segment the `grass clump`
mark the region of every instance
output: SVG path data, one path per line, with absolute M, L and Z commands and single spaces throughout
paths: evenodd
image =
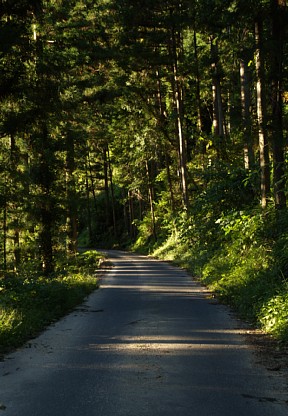
M 17 274 L 11 274 L 0 279 L 0 353 L 4 353 L 22 344 L 27 340 L 35 335 L 49 324 L 63 316 L 78 304 L 82 302 L 86 296 L 98 287 L 98 281 L 96 275 L 97 270 L 102 255 L 95 251 L 89 251 L 77 255 L 73 259 L 63 261 L 59 260 L 57 266 L 55 274 L 48 278 L 42 276 L 34 275 L 23 270 Z

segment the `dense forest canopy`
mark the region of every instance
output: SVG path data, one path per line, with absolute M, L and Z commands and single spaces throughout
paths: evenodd
M 268 212 L 285 219 L 287 187 L 286 179 L 288 82 L 287 77 L 287 8 L 285 0 L 244 1 L 240 0 L 95 0 L 52 0 L 48 1 L 0 0 L 0 138 L 0 221 L 1 268 L 3 272 L 19 270 L 24 263 L 31 262 L 47 276 L 54 271 L 58 255 L 74 255 L 78 245 L 110 247 L 130 245 L 157 247 L 176 233 L 203 251 L 212 250 L 220 236 L 225 237 L 240 224 L 243 230 L 250 221 L 247 212 L 258 212 L 262 222 Z

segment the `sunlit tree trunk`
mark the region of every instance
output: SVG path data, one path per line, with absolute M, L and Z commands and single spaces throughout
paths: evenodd
M 193 34 L 194 50 L 195 67 L 196 87 L 196 92 L 197 112 L 197 128 L 200 134 L 202 131 L 202 118 L 201 105 L 201 101 L 200 90 L 201 92 L 200 85 L 200 78 L 199 63 L 198 52 L 197 39 L 196 32 L 195 29 Z M 206 147 L 203 147 L 203 151 L 204 149 Z
M 180 182 L 181 188 L 183 209 L 187 209 L 189 205 L 188 189 L 187 176 L 187 148 L 185 139 L 184 135 L 183 124 L 183 92 L 182 85 L 178 68 L 178 52 L 177 50 L 179 47 L 178 43 L 182 41 L 179 39 L 180 35 L 176 33 L 174 28 L 172 28 L 171 33 L 171 41 L 170 50 L 172 61 L 172 88 L 176 119 L 176 128 L 178 139 L 179 164 Z
M 267 205 L 267 201 L 270 191 L 270 174 L 269 151 L 267 134 L 266 123 L 266 103 L 264 90 L 265 80 L 263 56 L 263 26 L 262 17 L 259 13 L 255 23 L 255 35 L 256 51 L 255 55 L 256 67 L 256 84 L 257 106 L 258 129 L 259 151 L 261 178 L 261 204 L 264 209 Z
M 215 138 L 219 140 L 219 144 L 217 147 L 218 153 L 218 157 L 222 158 L 226 156 L 225 141 L 224 118 L 222 99 L 221 74 L 219 61 L 218 44 L 212 36 L 210 40 L 211 44 L 211 64 L 212 86 L 213 108 L 213 133 Z
M 250 105 L 251 107 L 250 86 L 250 75 L 248 67 L 248 60 L 243 51 L 243 55 L 240 61 L 240 74 L 241 96 L 241 108 L 242 118 L 243 134 L 244 144 L 243 148 L 244 152 L 244 166 L 246 170 L 250 170 L 254 163 L 253 142 L 251 124 Z

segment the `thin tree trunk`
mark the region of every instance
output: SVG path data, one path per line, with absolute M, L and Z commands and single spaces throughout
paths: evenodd
M 114 189 L 113 178 L 113 174 L 112 167 L 111 163 L 110 158 L 109 146 L 107 144 L 107 160 L 109 176 L 111 191 L 111 196 L 112 212 L 113 226 L 114 234 L 115 238 L 117 233 L 116 230 L 116 222 L 115 203 Z
M 36 89 L 37 93 L 38 107 L 40 111 L 41 117 L 39 125 L 39 137 L 35 149 L 39 159 L 39 168 L 40 172 L 38 182 L 41 194 L 40 205 L 40 230 L 39 234 L 40 244 L 40 252 L 42 264 L 42 270 L 45 276 L 49 276 L 54 271 L 53 250 L 53 234 L 52 230 L 55 222 L 54 218 L 52 197 L 51 192 L 53 181 L 53 177 L 51 164 L 54 154 L 49 142 L 49 137 L 46 119 L 47 114 L 45 107 L 46 95 L 47 89 L 42 87 L 46 84 L 45 75 L 48 75 L 43 72 L 43 39 L 37 34 L 37 25 L 41 26 L 44 11 L 41 0 L 36 14 L 34 14 L 35 18 L 35 24 L 33 27 L 33 39 L 35 42 L 35 57 L 37 81 L 37 85 Z
M 196 32 L 194 29 L 194 51 L 195 67 L 196 87 L 196 92 L 197 112 L 197 127 L 200 134 L 202 131 L 202 118 L 201 103 L 201 99 L 200 90 L 201 92 L 200 83 L 200 78 L 199 63 L 198 52 L 197 39 Z M 205 146 L 202 147 L 204 153 Z
M 52 230 L 54 223 L 53 206 L 51 193 L 52 181 L 52 174 L 49 162 L 51 162 L 50 157 L 49 141 L 48 132 L 46 124 L 42 124 L 42 142 L 38 144 L 40 153 L 40 166 L 41 172 L 40 176 L 41 196 L 41 215 L 40 246 L 42 261 L 42 267 L 44 275 L 47 276 L 51 274 L 54 270 L 53 251 Z
M 105 208 L 105 212 L 106 228 L 108 228 L 110 224 L 110 204 L 109 185 L 108 165 L 107 154 L 107 147 L 105 144 L 103 151 L 104 171 L 104 179 L 105 199 L 105 203 L 106 207 Z
M 130 238 L 134 239 L 136 235 L 135 230 L 134 219 L 135 221 L 134 209 L 134 205 L 132 192 L 129 189 L 128 194 L 128 198 L 129 216 L 129 230 Z
M 75 166 L 75 157 L 74 140 L 73 135 L 68 132 L 66 139 L 66 176 L 67 198 L 68 205 L 67 214 L 67 220 L 68 248 L 68 252 L 71 254 L 76 254 L 77 250 L 78 224 L 77 208 L 76 195 L 76 190 L 74 174 Z
M 176 117 L 176 128 L 178 139 L 179 163 L 180 181 L 182 196 L 182 200 L 183 208 L 187 209 L 189 205 L 188 189 L 187 176 L 187 153 L 186 142 L 184 137 L 183 126 L 183 100 L 182 96 L 183 94 L 182 87 L 178 71 L 178 61 L 177 44 L 177 40 L 176 35 L 174 27 L 171 32 L 171 44 L 172 72 L 172 87 L 174 102 Z
M 243 135 L 244 141 L 243 145 L 244 155 L 244 166 L 246 170 L 250 170 L 254 163 L 253 143 L 252 138 L 251 124 L 250 107 L 251 103 L 250 90 L 250 79 L 248 65 L 248 60 L 244 55 L 240 60 L 240 74 L 241 96 L 241 109 L 242 117 Z
M 6 189 L 5 190 L 4 200 L 3 215 L 3 270 L 6 271 L 7 269 L 7 203 L 6 198 L 7 200 L 6 193 Z M 6 187 L 6 185 L 5 184 L 5 189 Z
M 172 180 L 171 175 L 169 158 L 167 148 L 165 148 L 165 159 L 167 178 L 168 184 L 170 196 L 170 202 L 172 213 L 174 213 L 175 209 L 175 202 L 173 188 Z
M 90 203 L 90 199 L 89 182 L 87 167 L 86 165 L 85 179 L 86 193 L 86 201 L 88 221 L 88 243 L 89 245 L 92 244 L 92 220 Z
M 89 172 L 89 176 L 91 183 L 91 190 L 93 198 L 95 210 L 97 210 L 96 197 L 95 189 L 95 185 L 93 175 L 92 169 L 90 161 L 89 155 L 89 153 L 87 157 L 88 161 Z
M 213 133 L 215 137 L 219 139 L 218 152 L 218 157 L 222 158 L 226 156 L 225 142 L 224 119 L 222 100 L 221 81 L 221 76 L 219 68 L 219 60 L 218 47 L 217 40 L 216 42 L 212 36 L 211 38 L 211 60 L 212 86 L 213 108 Z
M 162 95 L 162 85 L 161 81 L 160 72 L 159 70 L 156 71 L 157 81 L 158 92 L 157 95 L 158 100 L 160 115 L 160 121 L 161 129 L 163 132 L 165 139 L 169 140 L 169 135 L 168 133 L 166 123 L 167 125 L 167 114 L 165 108 L 165 106 Z M 174 212 L 175 204 L 174 195 L 171 176 L 169 160 L 167 148 L 167 144 L 164 151 L 165 153 L 165 159 L 167 178 L 170 195 L 170 200 L 171 208 L 172 212 Z
M 256 60 L 256 75 L 257 79 L 256 83 L 257 105 L 258 130 L 259 146 L 260 167 L 261 173 L 261 204 L 264 209 L 267 205 L 267 201 L 270 191 L 270 174 L 269 151 L 266 126 L 266 105 L 264 89 L 265 81 L 263 54 L 263 27 L 262 16 L 259 15 L 255 23 L 255 34 L 256 52 L 255 56 Z
M 272 106 L 272 135 L 273 157 L 273 183 L 275 203 L 277 208 L 282 208 L 286 207 L 285 187 L 285 161 L 284 148 L 283 125 L 283 99 L 282 95 L 283 73 L 283 50 L 285 30 L 285 24 L 286 0 L 271 0 L 270 5 L 271 9 L 272 27 L 272 46 L 270 50 L 271 54 Z
M 148 185 L 148 191 L 150 210 L 151 216 L 152 230 L 153 236 L 156 241 L 157 239 L 156 226 L 155 221 L 154 202 L 154 193 L 153 186 L 152 186 L 149 168 L 149 165 L 146 159 L 146 173 Z
M 16 215 L 16 217 L 13 222 L 14 222 L 13 239 L 14 246 L 13 250 L 14 254 L 14 270 L 16 271 L 20 265 L 21 259 L 20 237 L 20 232 L 19 221 L 17 217 Z M 14 169 L 14 171 L 16 171 L 19 161 L 19 154 L 14 134 L 11 134 L 10 139 L 10 162 Z M 17 210 L 17 207 L 14 208 Z

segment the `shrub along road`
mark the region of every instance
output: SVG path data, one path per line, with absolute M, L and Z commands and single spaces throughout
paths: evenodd
M 206 290 L 196 283 L 182 270 L 146 257 L 113 251 L 108 253 L 115 266 L 103 275 L 100 289 L 89 296 L 86 302 L 24 347 L 6 357 L 0 366 L 0 413 L 6 416 L 119 416 L 165 416 L 232 416 L 286 416 L 288 395 L 284 376 L 278 371 L 269 371 L 257 361 L 252 347 L 245 343 L 245 327 L 235 320 L 227 308 L 214 301 Z

